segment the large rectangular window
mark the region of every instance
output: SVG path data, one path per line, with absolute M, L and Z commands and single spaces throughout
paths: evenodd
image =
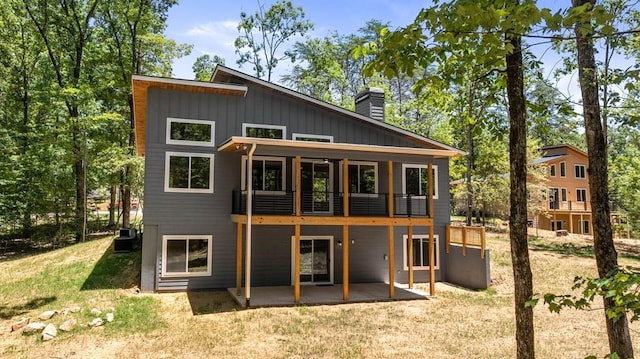
M 203 146 L 211 147 L 215 146 L 215 123 L 212 121 L 189 119 L 168 118 L 167 119 L 166 144 L 180 145 Z
M 428 165 L 408 164 L 402 164 L 402 189 L 404 194 L 415 196 L 427 196 L 429 184 L 428 181 Z M 438 183 L 437 168 L 434 164 L 432 177 L 434 182 L 432 190 L 433 198 L 438 200 Z
M 430 261 L 429 260 L 429 234 L 413 234 L 412 240 L 413 242 L 413 270 L 429 270 Z M 408 246 L 409 242 L 408 235 L 403 235 L 403 252 L 404 270 L 407 271 L 409 263 L 409 251 Z M 435 257 L 434 269 L 439 269 L 439 236 L 434 234 L 434 259 Z
M 575 178 L 586 178 L 585 165 L 575 165 Z
M 273 125 L 263 124 L 259 124 L 243 123 L 242 128 L 243 136 L 246 137 L 264 138 L 271 139 L 286 139 L 286 126 Z
M 293 133 L 292 136 L 292 140 L 301 141 L 315 142 L 332 143 L 333 141 L 333 136 L 327 135 L 304 134 L 301 133 Z
M 285 158 L 279 157 L 272 157 L 254 156 L 252 166 L 251 164 L 252 182 L 253 190 L 261 192 L 271 192 L 279 194 L 284 194 L 286 186 L 285 182 L 286 174 Z M 242 176 L 242 182 L 241 189 L 246 191 L 247 177 L 247 171 L 246 166 L 247 160 L 247 156 L 243 156 L 241 172 Z
M 165 192 L 213 193 L 213 168 L 214 154 L 173 152 L 167 152 L 165 163 Z
M 377 194 L 378 190 L 378 162 L 349 161 L 348 170 L 349 193 L 356 196 L 359 194 L 368 195 Z M 339 174 L 340 181 L 339 185 L 341 193 L 343 190 L 343 178 L 342 171 L 344 170 L 343 161 L 340 161 L 340 176 Z
M 162 276 L 168 277 L 197 276 L 207 276 L 211 275 L 212 271 L 211 259 L 212 255 L 212 235 L 164 235 L 163 240 L 162 263 Z
M 577 189 L 576 190 L 576 201 L 579 202 L 586 202 L 587 200 L 587 194 L 586 189 L 583 189 L 579 188 Z

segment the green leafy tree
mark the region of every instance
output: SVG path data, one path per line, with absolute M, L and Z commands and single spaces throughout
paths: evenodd
M 240 57 L 236 62 L 241 66 L 247 63 L 251 64 L 257 77 L 262 78 L 266 75 L 267 81 L 271 81 L 272 74 L 278 63 L 291 57 L 289 52 L 282 53 L 278 50 L 294 36 L 303 36 L 313 28 L 313 24 L 305 19 L 305 14 L 302 7 L 294 7 L 291 1 L 279 0 L 266 10 L 264 5 L 259 2 L 257 12 L 250 15 L 244 12 L 240 13 L 240 22 L 238 26 L 239 35 L 235 42 L 236 52 Z
M 199 81 L 207 81 L 211 80 L 215 68 L 218 64 L 225 65 L 225 59 L 217 55 L 212 56 L 208 54 L 203 55 L 198 57 L 194 63 L 192 69 L 195 75 L 195 79 Z

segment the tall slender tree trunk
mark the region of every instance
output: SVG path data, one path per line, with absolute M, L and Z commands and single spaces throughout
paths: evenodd
M 111 185 L 110 188 L 110 192 L 109 213 L 109 218 L 108 227 L 113 229 L 116 225 L 115 213 L 117 205 L 117 188 L 115 185 Z
M 506 79 L 509 109 L 510 129 L 509 137 L 510 149 L 510 235 L 511 253 L 514 279 L 517 357 L 518 359 L 535 358 L 533 315 L 533 308 L 524 305 L 533 295 L 532 282 L 527 237 L 527 220 L 526 165 L 527 158 L 526 153 L 526 110 L 524 94 L 522 57 L 520 36 L 508 32 L 505 37 L 505 42 L 513 47 L 513 52 L 506 54 Z M 513 3 L 518 4 L 517 0 Z
M 598 93 L 598 82 L 593 41 L 593 27 L 590 22 L 578 22 L 575 26 L 580 86 L 582 95 L 585 130 L 589 157 L 588 161 L 589 187 L 591 194 L 591 204 L 594 238 L 594 250 L 599 276 L 605 278 L 618 268 L 617 255 L 613 242 L 610 215 L 608 187 L 608 168 L 606 152 L 606 140 L 602 124 Z M 621 358 L 633 358 L 633 348 L 626 315 L 615 321 L 605 316 L 610 351 L 617 354 Z M 573 0 L 573 6 L 577 7 L 587 4 L 595 5 L 595 0 Z M 604 298 L 604 310 L 612 309 L 615 305 L 612 299 Z

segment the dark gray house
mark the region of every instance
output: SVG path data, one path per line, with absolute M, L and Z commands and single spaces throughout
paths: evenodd
M 486 288 L 489 281 L 488 256 L 468 255 L 464 257 L 456 247 L 446 254 L 444 247 L 446 228 L 450 221 L 449 158 L 464 154 L 459 150 L 384 123 L 384 95 L 379 89 L 367 89 L 356 97 L 356 113 L 219 65 L 210 82 L 133 76 L 137 151 L 145 160 L 144 225 L 141 289 L 145 291 L 177 291 L 237 287 L 249 306 L 252 286 L 292 286 L 296 303 L 305 284 L 342 285 L 344 300 L 349 296 L 349 283 L 389 282 L 389 296 L 394 297 L 394 283 L 430 282 L 447 281 L 473 288 Z

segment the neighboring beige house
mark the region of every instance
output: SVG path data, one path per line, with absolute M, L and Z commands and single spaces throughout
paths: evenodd
M 537 228 L 556 231 L 565 230 L 570 233 L 587 234 L 592 234 L 592 221 L 589 185 L 587 170 L 588 164 L 588 154 L 573 146 L 564 144 L 565 145 L 546 146 L 541 149 L 543 157 L 536 162 L 546 164 L 549 194 L 547 213 L 537 215 L 534 224 Z

